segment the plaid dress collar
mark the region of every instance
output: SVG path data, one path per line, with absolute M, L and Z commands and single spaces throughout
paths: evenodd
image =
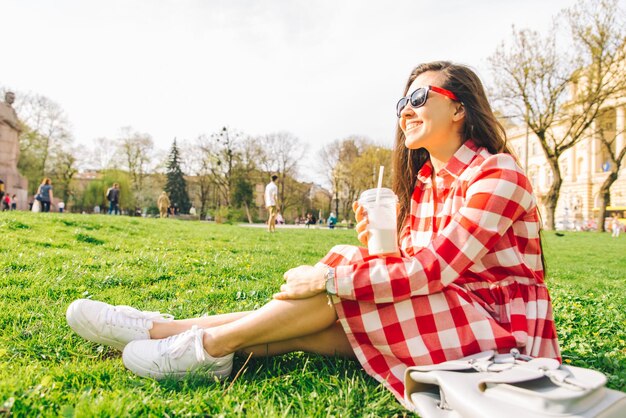
M 455 179 L 459 177 L 462 172 L 467 168 L 479 152 L 479 148 L 472 139 L 464 142 L 441 170 L 437 174 L 438 177 L 445 177 L 449 175 Z M 431 162 L 427 161 L 418 172 L 417 177 L 419 181 L 425 184 L 432 184 L 432 177 L 433 167 Z

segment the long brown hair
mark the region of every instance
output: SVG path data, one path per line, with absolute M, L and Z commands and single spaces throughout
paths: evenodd
M 440 87 L 452 91 L 463 105 L 465 110 L 465 119 L 461 131 L 461 139 L 462 143 L 471 138 L 478 147 L 485 147 L 491 154 L 502 153 L 512 154 L 507 142 L 505 130 L 495 116 L 487 98 L 483 85 L 478 76 L 469 67 L 445 61 L 437 61 L 419 65 L 411 73 L 406 84 L 403 96 L 406 96 L 412 83 L 420 74 L 430 71 L 441 73 L 444 80 Z M 392 187 L 399 199 L 398 226 L 399 233 L 409 213 L 411 196 L 415 185 L 417 173 L 429 159 L 429 152 L 425 149 L 410 150 L 405 145 L 405 135 L 398 125 L 396 129 L 395 143 L 392 157 L 393 163 Z
M 476 74 L 468 67 L 445 61 L 437 61 L 419 65 L 411 73 L 406 84 L 403 96 L 407 95 L 410 85 L 421 74 L 429 71 L 438 72 L 444 77 L 443 85 L 439 86 L 453 92 L 463 104 L 465 111 L 465 119 L 461 133 L 461 141 L 464 142 L 471 138 L 478 146 L 487 148 L 491 153 L 511 153 L 506 144 L 506 134 L 503 127 L 496 118 L 487 99 L 482 83 Z M 400 205 L 398 216 L 398 230 L 402 228 L 409 211 L 411 197 L 418 172 L 429 159 L 429 152 L 425 149 L 410 150 L 405 145 L 405 136 L 399 125 L 396 129 L 396 136 L 394 149 L 392 157 L 393 163 L 393 173 L 392 188 L 398 197 Z

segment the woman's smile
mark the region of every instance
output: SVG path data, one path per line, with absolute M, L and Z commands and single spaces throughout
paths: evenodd
M 411 121 L 407 121 L 405 131 L 407 132 L 411 131 L 420 126 L 424 123 L 423 122 L 419 120 L 413 120 Z

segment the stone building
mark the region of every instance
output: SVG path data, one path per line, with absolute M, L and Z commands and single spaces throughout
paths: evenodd
M 608 175 L 612 163 L 604 146 L 596 134 L 589 134 L 573 147 L 563 153 L 559 161 L 563 181 L 555 214 L 555 228 L 560 229 L 570 229 L 584 225 L 595 218 L 600 205 L 599 190 Z M 526 127 L 515 127 L 507 130 L 509 143 L 518 156 L 521 165 L 525 168 L 539 202 L 539 206 L 545 217 L 545 207 L 541 203 L 553 180 L 552 172 L 537 138 L 531 131 L 527 135 Z M 626 97 L 623 97 L 608 104 L 609 110 L 601 120 L 595 123 L 601 123 L 606 139 L 614 138 L 613 149 L 617 154 L 626 144 Z M 626 218 L 626 161 L 624 161 L 618 175 L 618 179 L 612 184 L 610 207 L 622 210 L 619 217 Z
M 18 200 L 17 209 L 26 209 L 28 204 L 27 200 L 28 196 L 27 192 L 28 182 L 18 171 L 17 166 L 19 155 L 19 138 L 22 128 L 15 111 L 12 106 L 15 99 L 15 94 L 11 92 L 5 92 L 5 102 L 0 102 L 0 179 L 4 182 L 5 188 L 5 192 L 10 195 L 15 194 Z

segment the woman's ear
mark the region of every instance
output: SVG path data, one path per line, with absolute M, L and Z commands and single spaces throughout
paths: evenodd
M 453 114 L 453 120 L 456 122 L 462 120 L 465 116 L 465 109 L 463 104 L 462 103 L 458 103 L 455 111 Z

